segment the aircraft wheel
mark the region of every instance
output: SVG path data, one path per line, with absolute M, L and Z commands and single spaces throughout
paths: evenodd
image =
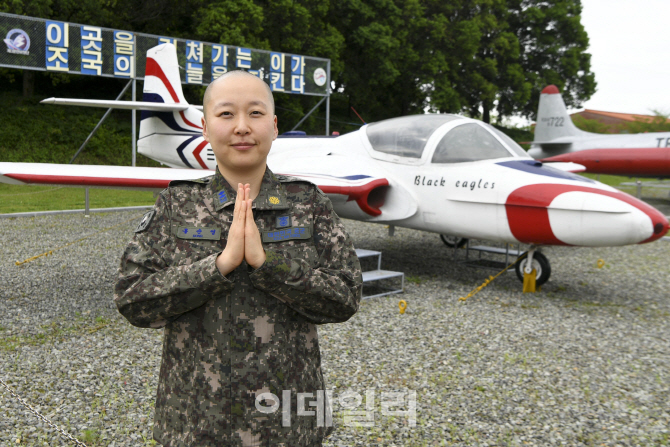
M 536 271 L 536 286 L 540 286 L 547 282 L 551 274 L 551 267 L 547 258 L 540 251 L 536 251 L 533 256 L 532 266 Z M 528 261 L 527 257 L 515 264 L 515 269 L 517 276 L 522 283 L 525 275 L 523 273 Z M 521 255 L 526 255 L 527 252 Z
M 440 234 L 440 238 L 447 247 L 454 248 L 454 247 L 459 248 L 463 247 L 468 241 L 468 238 L 462 238 L 455 236 Z

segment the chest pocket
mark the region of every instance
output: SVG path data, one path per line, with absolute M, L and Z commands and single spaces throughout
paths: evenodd
M 319 256 L 313 241 L 311 227 L 307 226 L 295 226 L 290 227 L 261 232 L 262 242 L 266 249 L 274 250 L 283 253 L 287 259 L 296 260 L 302 260 L 306 262 L 313 268 L 317 267 L 319 263 Z

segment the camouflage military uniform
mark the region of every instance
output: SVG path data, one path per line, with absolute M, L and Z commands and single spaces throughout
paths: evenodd
M 166 328 L 155 411 L 154 438 L 165 446 L 317 446 L 332 429 L 324 412 L 324 389 L 316 324 L 346 321 L 357 311 L 361 292 L 361 271 L 352 243 L 326 196 L 311 183 L 274 174 L 267 168 L 258 196 L 254 201 L 254 218 L 262 237 L 267 262 L 255 270 L 244 263 L 225 277 L 216 269 L 215 260 L 223 249 L 232 220 L 236 192 L 217 171 L 215 176 L 202 180 L 173 182 L 158 198 L 152 214 L 146 215 L 123 255 L 114 296 L 119 311 L 136 327 Z M 280 402 L 258 397 L 264 393 L 273 393 Z M 312 393 L 306 396 L 299 400 L 298 393 Z

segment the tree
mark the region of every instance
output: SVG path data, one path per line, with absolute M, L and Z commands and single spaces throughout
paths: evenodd
M 510 115 L 514 110 L 514 104 L 522 103 L 528 100 L 530 95 L 530 85 L 526 82 L 519 60 L 519 42 L 507 23 L 508 15 L 506 0 L 481 0 L 473 2 L 459 2 L 453 1 L 441 4 L 451 26 L 457 33 L 453 38 L 460 39 L 457 48 L 439 47 L 444 52 L 457 52 L 461 60 L 455 61 L 450 78 L 445 80 L 453 85 L 453 92 L 445 102 L 442 96 L 431 97 L 431 106 L 437 110 L 447 112 L 465 112 L 472 116 L 481 116 L 486 123 L 490 122 L 490 113 L 497 106 L 498 115 Z M 437 86 L 444 83 L 437 79 Z
M 515 112 L 527 117 L 535 117 L 540 94 L 543 88 L 550 84 L 557 85 L 568 107 L 579 108 L 596 90 L 595 76 L 590 70 L 590 54 L 586 52 L 590 41 L 581 23 L 581 0 L 507 0 L 509 11 L 508 21 L 520 44 L 520 63 L 527 81 L 531 85 L 530 100 L 524 103 L 510 104 L 504 114 Z

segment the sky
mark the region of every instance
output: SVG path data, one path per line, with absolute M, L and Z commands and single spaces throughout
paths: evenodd
M 583 108 L 606 111 L 641 114 L 653 114 L 653 109 L 670 115 L 670 0 L 582 0 L 582 23 L 589 37 L 590 43 L 588 52 L 592 55 L 592 72 L 596 75 L 597 90 L 590 100 L 583 104 Z

